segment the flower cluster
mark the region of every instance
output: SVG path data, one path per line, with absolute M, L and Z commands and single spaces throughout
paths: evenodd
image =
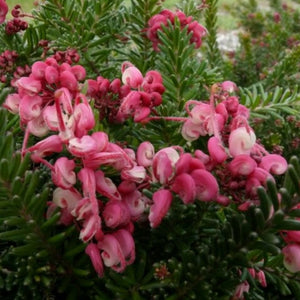
M 20 10 L 21 8 L 21 6 L 20 5 L 16 5 L 13 9 L 11 13 L 13 17 L 13 19 L 8 21 L 6 24 L 5 30 L 8 35 L 16 34 L 18 32 L 26 30 L 28 27 L 28 23 L 21 18 L 25 16 L 25 14 L 22 14 Z
M 4 52 L 0 54 L 0 80 L 3 84 L 4 83 L 7 81 L 7 74 L 13 73 L 12 72 L 15 67 L 15 63 L 17 58 L 18 58 L 18 53 L 17 55 L 16 51 L 5 50 Z
M 279 175 L 284 173 L 287 168 L 287 162 L 282 156 L 268 153 L 263 146 L 256 141 L 256 136 L 253 130 L 248 123 L 249 111 L 244 105 L 240 104 L 238 98 L 232 94 L 236 90 L 236 86 L 231 82 L 224 82 L 219 86 L 212 87 L 210 102 L 189 100 L 186 104 L 186 110 L 189 116 L 182 127 L 182 134 L 185 139 L 189 141 L 195 140 L 202 136 L 210 135 L 208 142 L 208 147 L 209 157 L 203 162 L 209 171 L 215 170 L 221 183 L 223 192 L 230 195 L 237 203 L 240 203 L 239 209 L 246 210 L 252 203 L 257 204 L 257 197 L 256 190 L 258 186 L 265 186 L 267 179 L 274 180 L 273 175 Z M 192 109 L 189 108 L 193 105 Z
M 88 95 L 95 99 L 95 105 L 99 110 L 101 119 L 107 118 L 110 122 L 122 123 L 128 118 L 132 116 L 135 122 L 141 122 L 147 119 L 154 108 L 162 103 L 162 95 L 165 90 L 160 73 L 154 70 L 148 71 L 144 77 L 138 68 L 126 61 L 122 66 L 122 83 L 120 79 L 115 79 L 111 82 L 107 79 L 100 76 L 95 80 L 88 80 Z
M 194 43 L 196 48 L 200 47 L 202 43 L 202 39 L 206 34 L 207 30 L 190 16 L 188 18 L 182 11 L 178 10 L 174 13 L 169 10 L 163 10 L 158 14 L 151 17 L 148 22 L 148 26 L 146 29 L 146 35 L 152 42 L 153 47 L 155 51 L 159 51 L 158 46 L 160 42 L 158 34 L 158 30 L 162 30 L 162 26 L 169 26 L 169 22 L 174 25 L 175 19 L 177 18 L 179 22 L 182 29 L 187 26 L 188 33 L 192 33 L 191 40 L 190 38 L 190 43 Z

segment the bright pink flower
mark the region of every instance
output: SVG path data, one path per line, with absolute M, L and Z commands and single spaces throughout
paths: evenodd
M 46 63 L 41 61 L 36 61 L 31 67 L 31 73 L 32 77 L 38 80 L 41 80 L 45 78 L 45 71 L 48 65 Z
M 162 149 L 156 153 L 153 159 L 153 163 L 152 165 L 155 178 L 158 179 L 161 184 L 165 184 L 173 177 L 174 173 L 174 169 L 175 165 L 179 158 L 179 155 L 177 151 L 171 147 L 166 148 Z
M 105 206 L 102 214 L 104 221 L 106 225 L 107 226 L 111 228 L 115 228 L 119 226 L 124 226 L 129 223 L 130 219 L 130 215 L 129 211 L 127 207 L 123 202 L 116 200 L 109 200 L 111 201 L 107 202 Z
M 298 230 L 290 230 L 286 231 L 285 241 L 287 242 L 291 242 L 300 243 L 300 231 Z
M 57 100 L 59 104 L 62 104 L 64 111 L 68 114 L 72 114 L 73 112 L 72 100 L 72 96 L 70 92 L 67 88 L 63 87 L 61 88 L 56 90 L 54 93 L 55 100 Z
M 58 82 L 59 78 L 59 73 L 57 68 L 52 66 L 47 66 L 45 69 L 45 80 L 46 80 L 48 84 L 54 84 L 54 83 Z
M 298 244 L 289 244 L 283 248 L 282 251 L 284 258 L 283 263 L 287 270 L 293 273 L 299 272 L 300 270 L 300 245 Z
M 59 122 L 57 112 L 55 105 L 48 105 L 48 106 L 44 108 L 42 115 L 45 122 L 50 130 L 57 131 L 59 130 Z M 63 115 L 63 118 L 66 123 L 67 120 L 66 115 Z
M 9 94 L 6 98 L 4 104 L 3 102 L 3 107 L 4 107 L 12 113 L 15 114 L 19 113 L 19 105 L 21 100 L 19 94 L 13 93 L 15 94 Z
M 0 24 L 4 23 L 6 16 L 8 12 L 8 6 L 5 0 L 0 0 Z
M 97 244 L 98 248 L 102 250 L 101 255 L 102 258 L 105 265 L 105 266 L 110 267 L 116 271 L 119 272 L 125 271 L 124 270 L 126 266 L 126 261 L 118 239 L 111 234 L 106 234 Z
M 177 193 L 184 203 L 186 204 L 194 202 L 196 195 L 196 187 L 195 182 L 192 177 L 188 174 L 187 173 L 183 173 L 181 174 L 175 178 L 174 182 L 171 187 L 173 192 Z
M 252 130 L 248 130 L 244 127 L 239 127 L 231 132 L 229 138 L 229 148 L 230 154 L 234 157 L 241 154 L 250 154 L 252 148 L 255 144 L 256 140 L 256 136 Z
M 95 153 L 97 149 L 97 144 L 94 139 L 90 136 L 89 135 L 85 135 L 80 138 L 73 138 L 69 140 L 69 143 L 68 148 L 69 152 L 75 156 L 80 157 L 82 157 L 90 155 L 93 153 Z
M 257 164 L 249 155 L 245 154 L 240 154 L 242 155 L 238 155 L 228 164 L 229 169 L 233 176 L 244 175 L 242 176 L 247 176 L 251 174 L 255 169 L 257 166 Z
M 86 76 L 86 72 L 84 67 L 80 65 L 75 65 L 71 67 L 71 71 L 75 76 L 78 81 L 82 81 L 84 80 Z
M 134 113 L 134 122 L 140 122 L 144 120 L 149 116 L 151 112 L 150 108 L 145 106 L 143 106 L 136 108 L 136 109 Z
M 97 232 L 97 231 L 101 229 L 101 220 L 99 216 L 100 215 L 93 214 L 89 216 L 83 221 L 82 227 L 83 227 L 80 232 L 79 238 L 84 242 L 87 242 L 93 238 Z
M 26 95 L 21 98 L 19 105 L 19 112 L 22 122 L 26 123 L 31 120 L 38 117 L 41 113 L 41 109 L 42 99 L 40 96 L 36 95 L 30 96 Z
M 93 210 L 91 202 L 89 198 L 87 197 L 80 199 L 76 204 L 76 205 L 72 211 L 71 212 L 74 217 L 78 220 L 82 220 L 86 219 L 93 214 Z
M 94 268 L 97 273 L 99 277 L 103 277 L 104 269 L 102 259 L 100 255 L 100 251 L 97 246 L 97 245 L 93 243 L 89 243 L 85 250 L 85 252 L 90 258 Z
M 114 200 L 121 200 L 121 197 L 117 188 L 111 179 L 107 177 L 105 177 L 105 174 L 100 170 L 99 170 L 95 172 L 96 184 L 96 191 L 109 199 Z
M 96 183 L 95 172 L 92 170 L 86 167 L 83 167 L 78 173 L 78 179 L 81 181 L 82 185 L 83 195 L 86 197 L 91 197 L 95 195 L 96 189 Z
M 137 160 L 138 164 L 142 166 L 147 167 L 151 166 L 152 162 L 155 152 L 153 145 L 150 142 L 146 141 L 140 144 L 137 150 Z
M 170 191 L 165 189 L 164 189 L 156 191 L 153 195 L 153 204 L 150 209 L 149 219 L 151 228 L 154 228 L 158 226 L 167 213 L 170 207 L 172 200 L 172 195 Z
M 104 150 L 107 146 L 109 142 L 108 135 L 104 132 L 95 132 L 90 136 L 93 138 L 97 145 L 97 152 L 100 152 Z
M 225 105 L 227 110 L 230 114 L 234 114 L 238 111 L 239 105 L 239 101 L 237 97 L 233 96 L 229 97 L 224 101 L 224 103 Z
M 134 89 L 138 88 L 142 84 L 143 80 L 143 76 L 139 69 L 135 67 L 135 66 L 128 62 L 124 62 L 122 65 L 121 69 L 122 71 L 122 80 L 123 84 L 127 85 Z
M 243 300 L 244 298 L 243 294 L 249 292 L 250 286 L 248 282 L 246 281 L 243 282 L 236 287 L 233 297 L 233 299 L 239 300 Z
M 284 173 L 287 169 L 288 165 L 286 160 L 282 156 L 275 154 L 271 154 L 264 156 L 261 160 L 259 167 L 273 174 L 280 175 Z
M 146 205 L 144 201 L 144 196 L 136 189 L 132 191 L 125 194 L 122 194 L 122 198 L 124 202 L 127 206 L 129 210 L 131 217 L 132 220 L 138 220 L 140 217 L 144 212 L 146 208 Z
M 199 169 L 192 171 L 191 175 L 195 182 L 196 188 L 196 198 L 201 201 L 209 201 L 213 200 L 217 197 L 218 191 L 218 184 L 214 176 L 209 172 L 205 170 Z
M 264 271 L 260 270 L 256 273 L 256 277 L 260 283 L 262 287 L 267 287 L 267 284 Z
M 75 164 L 74 160 L 70 160 L 65 157 L 61 157 L 56 160 L 56 161 L 54 165 L 54 169 L 51 173 L 54 184 L 64 189 L 68 189 L 72 187 L 76 182 L 76 175 L 74 171 L 75 165 Z
M 206 132 L 202 125 L 196 124 L 190 119 L 187 119 L 184 123 L 181 130 L 181 133 L 184 139 L 188 141 L 192 141 L 196 140 L 201 136 L 207 135 L 206 134 Z
M 175 171 L 176 175 L 178 175 L 184 173 L 189 173 L 196 169 L 205 169 L 205 167 L 203 163 L 198 159 L 197 158 L 193 158 L 191 154 L 189 153 L 186 153 L 182 154 L 176 163 L 175 167 Z
M 32 157 L 35 162 L 34 157 L 38 157 L 40 158 L 49 155 L 53 153 L 58 153 L 62 151 L 63 149 L 63 145 L 61 140 L 58 135 L 53 135 L 48 137 L 27 149 L 26 151 L 30 152 L 34 152 L 33 153 Z
M 266 183 L 268 179 L 275 181 L 272 175 L 265 170 L 261 168 L 258 167 L 254 169 L 254 170 L 248 177 L 246 183 L 246 192 L 252 194 L 252 195 L 256 195 L 256 191 L 258 186 L 265 186 Z
M 76 92 L 78 89 L 78 82 L 74 74 L 70 71 L 62 71 L 64 72 L 60 73 L 60 78 L 59 78 L 61 86 L 66 88 L 70 90 L 71 91 Z
M 74 112 L 73 114 L 75 121 L 76 126 L 75 133 L 76 137 L 82 137 L 82 136 L 87 134 L 88 131 L 92 129 L 95 125 L 95 121 L 93 112 L 91 106 L 86 103 L 79 103 L 79 104 L 75 106 Z
M 221 143 L 217 137 L 213 136 L 208 141 L 208 148 L 209 154 L 212 160 L 217 163 L 220 164 L 224 162 L 227 158 L 228 157 L 226 152 L 224 148 Z
M 135 259 L 135 244 L 132 236 L 130 232 L 124 229 L 121 229 L 113 233 L 113 235 L 117 240 L 119 243 L 124 256 L 126 261 L 126 264 L 129 265 L 133 263 Z

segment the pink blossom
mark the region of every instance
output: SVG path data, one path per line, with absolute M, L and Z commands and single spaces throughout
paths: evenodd
M 25 95 L 32 96 L 36 95 L 37 94 L 41 91 L 42 86 L 40 81 L 35 79 L 32 77 L 22 77 L 17 81 L 16 85 L 17 84 L 19 94 L 21 97 Z
M 111 228 L 115 228 L 119 226 L 123 226 L 129 223 L 130 219 L 130 215 L 129 211 L 127 207 L 123 202 L 115 200 L 111 200 L 105 204 L 104 210 L 102 214 L 104 221 L 106 225 L 107 226 Z
M 164 189 L 156 191 L 153 195 L 153 204 L 150 209 L 149 217 L 150 225 L 153 228 L 157 227 L 161 222 L 167 213 L 170 207 L 172 200 L 172 195 L 170 191 L 165 189 Z
M 78 82 L 74 74 L 70 71 L 64 71 L 60 73 L 60 78 L 59 78 L 61 86 L 66 88 L 72 91 L 76 92 L 78 89 Z
M 177 193 L 184 203 L 186 204 L 194 202 L 196 195 L 196 187 L 195 182 L 191 175 L 190 175 L 186 173 L 181 174 L 175 178 L 174 182 L 171 187 L 173 192 Z
M 243 300 L 244 298 L 243 294 L 249 292 L 250 286 L 248 282 L 246 281 L 243 282 L 236 287 L 233 297 L 233 299 L 239 300 Z
M 104 132 L 94 132 L 91 136 L 94 140 L 96 142 L 97 148 L 97 152 L 100 152 L 104 150 L 107 146 L 109 142 L 109 140 L 107 134 Z
M 185 153 L 181 155 L 179 159 L 176 163 L 175 167 L 175 171 L 176 175 L 178 175 L 182 173 L 189 173 L 196 169 L 205 169 L 205 167 L 201 160 L 197 158 L 193 158 L 191 154 L 189 153 Z
M 38 80 L 41 80 L 45 78 L 45 71 L 47 67 L 47 65 L 46 63 L 41 61 L 36 61 L 31 67 L 31 73 L 32 77 Z
M 256 140 L 256 136 L 252 130 L 248 130 L 244 127 L 240 127 L 230 132 L 229 140 L 229 148 L 230 154 L 234 157 L 241 154 L 250 154 L 252 148 L 255 144 Z
M 146 177 L 146 171 L 144 167 L 142 166 L 134 166 L 133 168 L 129 169 L 123 169 L 121 172 L 121 178 L 124 180 L 130 180 L 135 182 L 140 183 L 144 181 Z
M 229 93 L 233 93 L 233 92 L 237 91 L 237 87 L 235 83 L 231 81 L 224 81 L 221 85 L 222 90 Z
M 259 166 L 259 167 L 273 174 L 279 175 L 283 174 L 287 170 L 287 166 L 288 166 L 286 161 L 282 156 L 275 154 L 270 154 L 265 156 L 261 159 Z
M 196 190 L 196 198 L 201 201 L 209 201 L 213 200 L 217 197 L 218 191 L 218 184 L 214 176 L 209 172 L 205 170 L 199 169 L 192 171 L 191 175 L 195 182 Z
M 128 62 L 124 62 L 122 65 L 122 80 L 123 84 L 130 86 L 130 87 L 135 89 L 142 85 L 143 80 L 143 76 L 139 69 L 134 66 L 130 63 Z
M 62 104 L 64 111 L 68 114 L 72 114 L 73 112 L 72 100 L 72 96 L 70 92 L 67 88 L 63 87 L 59 89 L 58 89 L 54 92 L 54 96 L 55 100 L 57 100 L 59 104 Z
M 48 84 L 52 84 L 56 83 L 59 79 L 59 72 L 57 68 L 52 66 L 47 66 L 45 69 L 44 73 L 45 79 L 46 80 Z
M 240 154 L 242 155 L 238 155 L 228 164 L 229 169 L 233 176 L 244 175 L 242 176 L 247 176 L 251 174 L 255 169 L 257 166 L 257 164 L 249 155 L 245 154 Z
M 31 134 L 38 137 L 42 137 L 46 135 L 49 131 L 49 130 L 42 115 L 41 115 L 38 117 L 33 119 L 27 123 L 27 128 Z
M 78 191 L 74 189 L 72 190 L 63 189 L 59 187 L 55 189 L 53 193 L 53 203 L 55 203 L 58 207 L 62 208 L 66 208 L 70 213 L 74 210 L 78 203 L 81 199 L 82 197 Z
M 181 130 L 181 133 L 184 139 L 188 141 L 192 141 L 197 140 L 200 136 L 204 136 L 206 133 L 206 132 L 203 127 L 198 124 L 195 124 L 191 119 L 187 119 L 184 123 Z
M 97 231 L 101 229 L 101 220 L 99 216 L 95 214 L 91 214 L 93 215 L 89 215 L 83 222 L 79 237 L 83 242 L 87 242 L 93 238 L 97 232 Z
M 95 121 L 93 112 L 91 106 L 86 103 L 79 103 L 79 104 L 75 106 L 74 112 L 73 114 L 75 121 L 76 128 L 75 131 L 75 135 L 80 138 L 81 137 L 87 134 L 89 130 L 93 129 L 95 125 Z
M 83 81 L 85 79 L 86 75 L 86 73 L 85 68 L 80 65 L 75 65 L 71 67 L 71 71 L 75 76 L 78 81 Z
M 100 170 L 99 170 L 95 172 L 96 184 L 96 191 L 106 197 L 112 200 L 121 200 L 121 197 L 117 188 L 111 179 L 107 177 L 105 177 L 105 174 Z
M 152 162 L 155 152 L 153 145 L 150 142 L 146 141 L 140 144 L 137 150 L 137 160 L 138 164 L 142 166 L 147 167 L 151 166 Z
M 122 194 L 122 198 L 124 202 L 127 206 L 129 210 L 131 217 L 132 220 L 138 220 L 140 217 L 144 212 L 146 208 L 146 205 L 144 200 L 144 196 L 136 189 L 132 191 L 125 194 Z
M 266 280 L 264 271 L 260 270 L 256 273 L 256 277 L 260 283 L 262 287 L 267 287 L 267 282 Z
M 0 24 L 4 23 L 6 16 L 8 12 L 8 6 L 5 0 L 0 0 Z
M 26 95 L 21 98 L 19 105 L 19 112 L 22 122 L 26 123 L 31 120 L 38 117 L 41 113 L 41 109 L 42 99 L 40 96 L 36 95 L 31 96 L 27 95 Z
M 83 157 L 91 154 L 96 152 L 97 148 L 97 144 L 94 139 L 90 136 L 89 135 L 85 135 L 79 138 L 71 138 L 69 141 L 68 149 L 71 154 L 78 157 Z
M 153 164 L 152 164 L 154 176 L 158 179 L 161 184 L 166 184 L 171 179 L 174 174 L 174 167 L 179 158 L 179 156 L 178 152 L 174 149 L 170 147 L 162 149 L 156 153 L 153 159 Z
M 3 102 L 3 107 L 4 107 L 12 113 L 15 114 L 19 113 L 19 105 L 21 100 L 19 94 L 13 93 L 15 94 L 9 94 L 6 98 L 4 104 Z
M 90 258 L 94 268 L 97 273 L 99 277 L 103 277 L 104 269 L 102 259 L 100 255 L 100 251 L 97 246 L 97 245 L 93 243 L 89 243 L 85 250 L 85 252 Z
M 135 259 L 135 244 L 132 236 L 129 231 L 128 231 L 124 229 L 121 229 L 113 233 L 113 235 L 117 240 L 119 243 L 124 256 L 126 261 L 126 264 L 129 265 L 133 263 Z
M 116 271 L 119 272 L 125 271 L 124 270 L 126 266 L 126 261 L 122 250 L 120 244 L 115 236 L 111 234 L 105 234 L 103 238 L 103 239 L 98 242 L 97 246 L 101 251 L 102 249 L 101 256 L 102 258 L 105 266 L 110 267 Z
M 74 171 L 75 165 L 75 164 L 74 160 L 70 160 L 65 157 L 61 157 L 56 160 L 56 161 L 54 165 L 54 169 L 51 174 L 52 174 L 52 179 L 54 183 L 55 184 L 60 187 L 66 189 L 71 188 L 76 182 L 76 175 Z
M 224 147 L 223 147 L 221 143 L 217 137 L 213 136 L 208 141 L 208 149 L 211 159 L 215 162 L 220 164 L 224 162 L 227 158 L 227 154 Z
M 284 258 L 283 263 L 287 270 L 293 273 L 298 272 L 300 271 L 300 245 L 298 244 L 289 244 L 283 248 L 282 251 Z

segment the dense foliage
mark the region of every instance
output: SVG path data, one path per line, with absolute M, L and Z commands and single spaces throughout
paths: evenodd
M 110 1 L 106 0 L 45 0 L 28 16 L 17 5 L 12 11 L 12 19 L 6 20 L 8 9 L 4 0 L 0 0 L 0 104 L 0 289 L 2 299 L 283 299 L 300 298 L 300 222 L 299 101 L 299 10 L 293 9 L 280 1 L 270 1 L 270 9 L 262 13 L 256 0 L 243 1 L 230 11 L 240 17 L 240 47 L 233 53 L 223 53 L 217 46 L 218 0 L 183 1 L 177 9 L 165 10 L 163 1 L 153 0 Z

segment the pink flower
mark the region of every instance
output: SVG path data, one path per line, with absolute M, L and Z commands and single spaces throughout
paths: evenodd
M 15 114 L 19 113 L 19 105 L 21 100 L 19 94 L 13 93 L 15 94 L 9 94 L 6 98 L 4 104 L 3 102 L 3 107 L 4 107 L 12 113 Z
M 246 281 L 243 282 L 236 287 L 233 297 L 233 299 L 238 300 L 243 300 L 244 298 L 243 294 L 249 292 L 250 286 L 248 282 Z
M 8 6 L 5 0 L 0 0 L 0 24 L 4 23 L 6 16 L 8 12 Z
M 42 115 L 41 115 L 38 117 L 33 119 L 27 123 L 27 128 L 31 134 L 36 136 L 38 137 L 42 137 L 46 135 L 49 131 L 49 130 Z
M 205 170 L 199 169 L 192 171 L 191 175 L 195 182 L 196 190 L 196 198 L 201 201 L 209 201 L 213 200 L 217 197 L 218 191 L 218 184 L 214 176 L 209 172 Z
M 79 104 L 75 106 L 74 112 L 73 114 L 75 121 L 76 126 L 75 133 L 76 137 L 82 137 L 82 136 L 87 134 L 89 130 L 90 130 L 95 126 L 95 122 L 94 115 L 92 109 L 88 103 L 79 103 Z
M 42 88 L 41 83 L 40 81 L 35 79 L 32 77 L 21 77 L 17 82 L 18 91 L 20 96 L 23 97 L 24 95 L 33 96 L 37 94 L 41 91 Z
M 89 243 L 85 250 L 85 252 L 90 258 L 94 268 L 97 273 L 99 277 L 103 277 L 104 269 L 102 259 L 100 255 L 100 251 L 96 244 L 92 243 Z
M 64 71 L 60 73 L 60 78 L 59 78 L 61 86 L 66 88 L 71 91 L 76 92 L 78 89 L 78 82 L 74 74 L 70 71 Z
M 46 63 L 41 61 L 36 61 L 31 67 L 31 73 L 32 77 L 38 80 L 41 80 L 45 78 L 45 71 L 47 67 L 47 65 Z
M 66 208 L 70 213 L 74 210 L 78 203 L 81 199 L 82 197 L 78 191 L 74 189 L 72 190 L 63 189 L 59 187 L 55 189 L 53 193 L 53 203 L 55 203 L 58 207 L 62 208 Z
M 41 113 L 42 98 L 41 97 L 37 95 L 31 96 L 26 95 L 21 98 L 19 105 L 19 112 L 22 122 L 26 123 L 31 120 L 38 117 Z
M 117 240 L 119 243 L 124 256 L 126 261 L 126 264 L 129 265 L 133 263 L 135 259 L 135 244 L 132 236 L 129 231 L 128 231 L 124 229 L 121 229 L 113 233 L 113 235 Z
M 66 189 L 71 188 L 76 182 L 76 175 L 74 171 L 75 165 L 75 164 L 74 160 L 70 160 L 65 157 L 61 157 L 56 160 L 54 167 L 54 169 L 52 172 L 52 179 L 54 183 L 55 184 L 60 187 Z
M 137 68 L 129 62 L 124 62 L 122 65 L 122 80 L 123 84 L 130 86 L 130 87 L 135 89 L 142 85 L 143 80 L 143 76 L 139 69 Z
M 289 244 L 283 248 L 282 251 L 284 258 L 283 263 L 287 270 L 293 273 L 299 272 L 300 270 L 300 245 L 298 244 Z
M 154 228 L 158 226 L 167 213 L 170 207 L 172 200 L 172 195 L 170 191 L 165 189 L 164 189 L 156 191 L 153 195 L 153 204 L 150 209 L 149 219 L 151 228 Z
M 93 214 L 89 216 L 83 221 L 82 227 L 83 227 L 80 232 L 79 238 L 84 242 L 87 242 L 92 239 L 101 228 L 101 220 L 99 216 L 100 215 Z
M 79 157 L 83 157 L 91 154 L 96 152 L 97 148 L 97 144 L 95 140 L 90 136 L 89 135 L 85 135 L 79 138 L 73 138 L 69 140 L 69 143 L 68 148 L 69 152 L 75 156 Z
M 224 148 L 221 143 L 217 137 L 213 136 L 208 141 L 208 149 L 211 159 L 215 162 L 219 164 L 223 163 L 227 158 L 227 154 Z
M 285 159 L 281 156 L 276 154 L 270 154 L 265 156 L 261 159 L 259 166 L 259 167 L 273 174 L 280 175 L 284 173 L 287 169 L 288 164 L 287 163 Z
M 255 169 L 257 166 L 257 164 L 249 155 L 245 154 L 240 154 L 242 155 L 238 155 L 228 164 L 229 169 L 233 176 L 244 175 L 242 176 L 247 176 L 251 174 Z
M 117 188 L 111 179 L 107 177 L 105 177 L 105 174 L 100 170 L 99 170 L 95 172 L 96 184 L 96 191 L 109 199 L 114 200 L 121 200 L 121 197 Z
M 124 202 L 124 204 L 125 202 L 130 213 L 132 221 L 133 220 L 138 220 L 144 212 L 146 208 L 146 205 L 144 199 L 145 198 L 138 190 L 134 189 L 133 191 L 128 192 L 124 194 L 122 192 L 122 198 Z M 131 184 L 129 183 L 128 183 L 126 184 Z M 126 182 L 125 180 L 124 183 Z
M 224 81 L 221 85 L 222 90 L 229 93 L 233 93 L 233 92 L 237 91 L 237 87 L 235 83 L 231 81 Z
M 75 65 L 71 67 L 71 71 L 75 76 L 78 81 L 82 81 L 84 80 L 86 76 L 86 72 L 84 67 L 80 65 Z
M 59 73 L 57 68 L 52 66 L 47 66 L 44 71 L 45 80 L 46 80 L 48 84 L 53 84 L 57 82 L 59 78 Z
M 150 142 L 146 141 L 140 144 L 137 150 L 137 160 L 138 164 L 142 166 L 147 167 L 151 166 L 152 162 L 155 152 L 153 145 Z
M 264 271 L 260 270 L 256 273 L 256 276 L 262 287 L 267 287 L 267 284 Z
M 106 225 L 107 226 L 111 228 L 115 228 L 119 226 L 124 226 L 129 223 L 130 219 L 130 214 L 128 209 L 124 203 L 120 201 L 116 200 L 111 200 L 105 204 L 104 210 L 102 214 L 104 221 Z
M 229 148 L 230 154 L 234 157 L 241 154 L 250 154 L 252 148 L 255 144 L 256 140 L 256 136 L 252 130 L 248 130 L 244 127 L 239 127 L 231 132 L 229 138 Z
M 124 180 L 130 180 L 138 183 L 142 183 L 145 180 L 146 176 L 146 171 L 144 167 L 142 166 L 134 166 L 133 168 L 129 169 L 123 169 L 121 172 L 121 178 Z
M 195 182 L 192 177 L 188 174 L 187 173 L 183 173 L 181 174 L 175 178 L 174 182 L 171 187 L 173 192 L 177 193 L 184 203 L 186 204 L 194 202 L 196 195 L 196 187 Z

